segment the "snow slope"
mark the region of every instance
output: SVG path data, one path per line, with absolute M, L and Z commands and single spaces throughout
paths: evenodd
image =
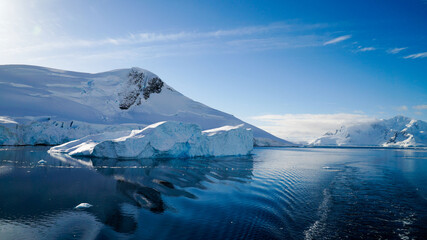
M 309 146 L 365 146 L 388 147 L 427 147 L 427 123 L 423 121 L 400 116 L 398 116 L 385 120 L 379 120 L 369 123 L 360 124 L 348 127 L 343 126 L 334 133 L 327 133 L 323 136 L 313 141 Z
M 44 141 L 37 140 L 39 128 L 21 127 L 23 117 L 30 116 L 34 117 L 49 116 L 52 124 L 62 121 L 66 125 L 72 121 L 85 125 L 89 128 L 92 124 L 99 124 L 108 129 L 119 124 L 130 123 L 144 126 L 163 121 L 177 121 L 199 124 L 203 130 L 229 125 L 236 125 L 243 124 L 247 127 L 252 129 L 257 143 L 261 145 L 279 145 L 288 146 L 294 144 L 274 136 L 231 115 L 206 106 L 183 95 L 165 83 L 153 73 L 139 68 L 123 69 L 94 74 L 59 70 L 42 67 L 25 65 L 0 65 L 0 115 L 17 123 L 16 128 L 25 128 L 25 134 L 32 135 L 35 140 L 28 141 L 24 140 L 4 141 L 0 145 L 18 142 L 22 144 L 31 144 Z M 0 122 L 0 138 L 6 138 L 4 131 L 10 131 L 10 123 Z M 70 139 L 64 139 L 57 141 L 46 141 L 50 144 L 58 144 Z M 98 125 L 89 133 L 101 132 Z M 83 134 L 69 135 L 69 138 L 80 138 Z M 31 118 L 34 123 L 39 118 Z M 68 132 L 59 134 L 65 136 Z M 44 123 L 47 128 L 49 124 Z M 64 131 L 62 128 L 57 131 Z
M 245 155 L 249 154 L 253 147 L 253 139 L 252 130 L 244 128 L 243 124 L 238 126 L 226 126 L 214 129 L 202 131 L 198 125 L 193 124 L 169 121 L 152 124 L 141 130 L 123 131 L 104 133 L 92 135 L 57 146 L 51 148 L 48 153 L 66 153 L 72 156 L 88 156 L 108 158 L 142 158 L 165 157 L 182 157 L 215 156 Z

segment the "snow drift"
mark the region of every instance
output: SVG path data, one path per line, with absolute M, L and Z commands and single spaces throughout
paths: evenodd
M 369 123 L 360 124 L 348 127 L 343 126 L 334 133 L 327 133 L 323 136 L 313 141 L 309 146 L 353 146 L 357 147 L 361 146 L 366 147 L 427 147 L 427 123 L 423 121 L 412 119 L 402 116 L 397 116 L 390 119 L 384 120 L 379 120 Z
M 48 153 L 65 153 L 71 156 L 89 156 L 107 158 L 135 158 L 184 157 L 217 156 L 244 155 L 249 154 L 253 147 L 253 135 L 251 130 L 246 128 L 243 124 L 236 126 L 226 126 L 219 128 L 202 131 L 199 125 L 179 122 L 168 121 L 152 124 L 141 130 L 123 131 L 104 133 L 92 135 L 57 146 L 51 148 Z
M 27 65 L 1 65 L 0 70 L 0 116 L 6 116 L 15 122 L 13 126 L 8 123 L 0 122 L 0 138 L 3 139 L 0 145 L 13 144 L 26 144 L 31 145 L 35 143 L 60 144 L 72 139 L 76 139 L 90 134 L 102 132 L 102 126 L 110 130 L 115 130 L 110 126 L 117 126 L 121 124 L 130 124 L 146 126 L 161 121 L 175 121 L 198 124 L 203 129 L 210 129 L 228 125 L 234 126 L 242 124 L 246 127 L 252 129 L 257 143 L 280 146 L 295 145 L 287 141 L 278 138 L 231 115 L 217 110 L 195 101 L 183 95 L 168 85 L 156 75 L 146 70 L 140 68 L 122 69 L 93 74 L 67 71 Z M 79 134 L 80 129 L 63 129 L 72 122 L 79 123 L 85 130 Z M 64 128 L 50 125 L 63 122 Z M 20 136 L 25 135 L 29 137 L 14 139 L 15 135 Z M 49 116 L 50 120 L 46 122 L 45 118 L 38 118 L 41 116 Z M 56 133 L 46 130 L 44 128 L 55 129 Z M 19 128 L 18 133 L 14 133 L 13 127 Z M 22 120 L 28 116 L 32 116 L 31 120 Z M 126 130 L 127 126 L 116 129 Z M 61 136 L 52 135 L 51 140 L 49 134 L 57 134 Z M 41 136 L 45 139 L 37 139 Z

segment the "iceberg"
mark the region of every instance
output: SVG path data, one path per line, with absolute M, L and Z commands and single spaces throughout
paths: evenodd
M 253 134 L 251 129 L 246 128 L 243 124 L 235 126 L 225 126 L 218 128 L 202 131 L 200 126 L 196 124 L 171 121 L 165 121 L 150 125 L 141 130 L 109 132 L 91 135 L 50 148 L 49 153 L 63 153 L 73 156 L 86 156 L 104 158 L 165 158 L 206 157 L 241 155 L 246 155 L 250 153 L 253 148 Z

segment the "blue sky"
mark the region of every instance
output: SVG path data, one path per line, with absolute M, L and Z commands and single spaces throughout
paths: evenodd
M 98 1 L 12 0 L 0 2 L 0 64 L 31 64 L 78 71 L 96 72 L 137 66 L 153 71 L 169 84 L 184 94 L 207 105 L 227 112 L 264 128 L 282 137 L 316 134 L 340 124 L 375 118 L 387 118 L 399 114 L 427 121 L 427 0 L 387 1 Z M 308 128 L 305 133 L 289 132 L 291 128 Z

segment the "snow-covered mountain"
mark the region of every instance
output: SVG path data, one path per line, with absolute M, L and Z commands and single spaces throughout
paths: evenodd
M 427 147 L 427 123 L 423 121 L 409 118 L 402 116 L 397 116 L 390 119 L 383 120 L 379 120 L 368 123 L 359 124 L 348 127 L 343 126 L 334 133 L 327 133 L 323 136 L 313 141 L 309 146 L 366 146 L 389 147 Z
M 256 145 L 295 145 L 289 142 L 274 136 L 231 115 L 209 107 L 185 96 L 166 84 L 156 75 L 146 70 L 138 68 L 122 69 L 93 74 L 67 71 L 42 67 L 25 65 L 1 65 L 0 70 L 0 117 L 0 141 L 0 145 L 13 144 L 58 144 L 90 134 L 106 131 L 125 130 L 132 128 L 140 129 L 147 125 L 162 121 L 175 121 L 199 124 L 203 130 L 229 125 L 236 125 L 243 124 L 253 130 Z M 44 137 L 44 141 L 40 141 L 39 137 Z

